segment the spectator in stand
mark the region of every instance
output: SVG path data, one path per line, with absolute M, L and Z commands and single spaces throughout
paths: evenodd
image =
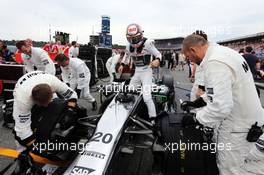
M 2 53 L 4 44 L 3 41 L 0 41 L 0 53 Z
M 6 45 L 4 45 L 3 48 L 2 53 L 3 61 L 8 62 L 14 62 L 15 61 L 15 57 L 14 53 L 13 53 L 8 49 Z
M 57 43 L 54 47 L 54 52 L 58 54 L 63 53 L 64 46 L 61 44 L 61 41 L 57 41 Z
M 69 50 L 69 58 L 77 58 L 79 54 L 79 52 L 78 45 L 76 41 L 72 41 L 71 46 Z
M 263 71 L 260 70 L 260 61 L 253 53 L 252 55 L 253 49 L 251 46 L 247 46 L 245 49 L 245 54 L 243 56 L 245 59 L 247 63 L 248 64 L 254 79 L 257 79 L 258 75 L 263 76 Z M 260 90 L 256 87 L 257 92 L 259 97 L 260 97 Z
M 244 48 L 243 48 L 239 50 L 239 54 L 244 55 Z
M 50 43 L 45 44 L 43 48 L 43 50 L 47 51 L 49 53 L 53 53 L 54 51 L 54 46 L 55 46 L 53 41 L 50 41 Z
M 4 59 L 2 53 L 0 51 L 0 63 L 1 65 Z
M 63 51 L 64 55 L 69 56 L 69 50 L 71 47 L 71 43 L 67 43 L 65 46 Z
M 260 61 L 253 53 L 252 55 L 253 49 L 251 46 L 247 46 L 245 49 L 245 54 L 243 56 L 248 64 L 252 73 L 253 77 L 256 78 L 257 76 L 258 71 L 260 68 Z

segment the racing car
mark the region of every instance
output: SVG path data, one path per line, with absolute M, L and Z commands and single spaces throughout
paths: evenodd
M 146 106 L 141 92 L 128 90 L 124 87 L 129 84 L 128 80 L 121 82 L 114 83 L 100 87 L 100 93 L 106 97 L 100 108 L 98 115 L 90 116 L 85 116 L 85 112 L 78 111 L 74 114 L 75 118 L 69 117 L 72 115 L 66 115 L 57 107 L 52 108 L 62 112 L 56 116 L 60 116 L 53 125 L 50 125 L 50 132 L 45 131 L 44 126 L 42 135 L 46 134 L 46 138 L 53 136 L 53 140 L 59 139 L 71 143 L 73 142 L 78 143 L 82 142 L 86 145 L 79 150 L 74 152 L 52 152 L 42 156 L 50 160 L 54 160 L 53 164 L 65 165 L 57 169 L 46 165 L 40 170 L 36 171 L 35 164 L 31 163 L 28 168 L 22 168 L 16 170 L 17 174 L 52 174 L 79 175 L 83 174 L 100 175 L 104 174 L 109 175 L 125 174 L 129 175 L 139 174 L 137 175 L 158 174 L 168 175 L 177 174 L 193 174 L 206 175 L 213 174 L 217 175 L 217 169 L 215 164 L 214 155 L 203 151 L 192 151 L 175 149 L 171 146 L 182 141 L 187 143 L 189 138 L 192 142 L 201 143 L 205 142 L 203 131 L 195 126 L 185 127 L 181 127 L 181 120 L 185 113 L 176 113 L 175 94 L 173 84 L 173 77 L 169 75 L 164 75 L 161 81 L 155 81 L 154 85 L 155 89 L 152 93 L 158 116 L 158 123 L 154 126 L 150 121 L 148 115 Z M 37 116 L 45 116 L 41 111 Z

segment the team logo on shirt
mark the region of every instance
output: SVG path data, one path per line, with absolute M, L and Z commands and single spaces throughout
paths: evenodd
M 44 60 L 41 62 L 45 65 L 49 64 L 49 62 L 46 58 L 46 60 Z
M 82 74 L 79 74 L 79 78 L 85 78 L 85 77 L 84 73 L 80 73 Z
M 214 89 L 212 88 L 206 88 L 206 92 L 208 100 L 212 103 L 213 101 Z
M 207 93 L 208 94 L 212 94 L 213 96 L 214 92 L 213 88 L 207 88 L 206 94 Z
M 64 93 L 61 95 L 65 98 L 70 98 L 73 93 L 73 91 L 69 89 Z
M 19 119 L 20 123 L 24 123 L 30 119 L 30 114 L 26 115 L 19 115 Z
M 260 139 L 258 139 L 256 143 L 256 146 L 259 151 L 263 153 L 264 153 L 264 140 Z

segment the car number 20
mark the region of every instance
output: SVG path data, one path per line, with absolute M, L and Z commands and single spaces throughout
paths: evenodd
M 113 135 L 109 133 L 103 134 L 105 133 L 100 132 L 96 132 L 98 133 L 95 133 L 91 140 L 91 141 L 100 142 L 105 143 L 103 144 L 108 144 L 112 141 L 113 137 Z

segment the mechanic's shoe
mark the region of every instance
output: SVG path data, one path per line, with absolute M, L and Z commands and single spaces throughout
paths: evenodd
M 95 101 L 93 102 L 92 103 L 92 110 L 95 111 L 97 110 L 97 102 Z

